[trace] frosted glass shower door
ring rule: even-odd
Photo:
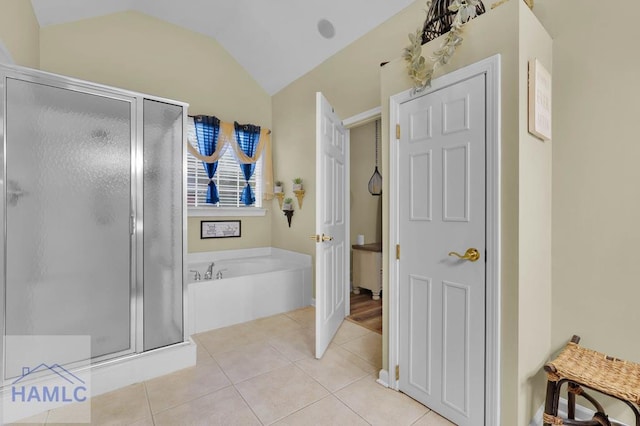
[[[144,166],[143,171],[144,193],[144,242],[143,246],[144,294],[144,350],[147,351],[183,341],[183,210],[185,205],[183,190],[183,106],[176,105],[145,99],[143,103],[144,108],[143,121]]]
[[[133,351],[132,320],[131,224],[132,208],[132,99],[95,91],[89,93],[68,85],[62,87],[11,78],[7,80],[6,120],[6,335],[91,335],[92,358],[107,358]],[[10,355],[19,356],[7,348],[7,376],[12,375]]]

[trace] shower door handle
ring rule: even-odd
[[[130,217],[130,235],[134,235],[135,231],[135,218],[132,214]]]

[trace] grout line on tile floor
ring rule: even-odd
[[[351,342],[352,341],[350,341],[339,345],[338,346],[344,350],[356,356],[363,361],[372,366],[373,366],[377,371],[378,367],[372,363],[368,360],[364,358],[359,354],[351,350],[344,346],[345,345]]]
[[[312,405],[317,403],[330,396],[332,396],[338,400],[343,405],[347,408],[354,413],[368,424],[371,424],[364,419],[361,415],[357,413],[341,400],[336,393],[340,391],[346,387],[352,384],[365,377],[370,376],[370,374],[358,378],[344,386],[339,389],[333,391],[325,386],[308,373],[295,363],[293,363],[297,369],[301,371],[308,376],[314,381],[324,388],[329,394],[324,396],[316,401],[315,401],[293,412],[288,414],[281,419],[279,419],[273,422],[274,423],[281,420],[286,418]]]
[[[233,387],[236,392],[252,413],[261,425],[265,425],[265,424],[260,418],[253,408],[245,398],[241,392],[236,388],[236,384],[232,384],[231,386]]]
[[[152,424],[155,426],[155,421],[152,408],[151,407],[150,400],[147,387],[147,381],[144,381],[142,382],[144,390],[147,403],[151,417]]]
[[[370,425],[372,424],[365,419],[365,418],[350,407],[336,395],[334,394],[332,394],[339,402],[349,410],[355,414],[360,418],[366,423]]]
[[[328,392],[328,394],[323,396],[318,399],[313,401],[298,409],[282,417],[275,420],[268,424],[273,424],[288,417],[301,410],[305,409],[310,406],[333,394],[332,392],[321,383],[313,377],[311,376],[301,368],[294,362],[290,363],[300,371],[306,376],[310,378]]]

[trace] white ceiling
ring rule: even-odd
[[[412,0],[201,0],[31,0],[38,20],[41,27],[70,22],[126,10],[135,10],[214,38],[240,63],[269,94],[275,93],[378,25],[408,6]],[[317,22],[324,18],[332,22],[335,27],[335,37],[326,40],[318,33]]]

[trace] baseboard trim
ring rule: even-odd
[[[389,386],[389,374],[387,370],[381,369],[379,372],[379,378],[375,381],[379,384],[383,386],[388,388]]]
[[[589,408],[576,404],[576,417],[580,419],[591,419],[595,412],[595,411]],[[543,419],[544,407],[542,404],[537,411],[534,417],[530,422],[529,426],[543,426]],[[559,405],[559,416],[563,417],[567,416],[568,405],[568,401],[564,398],[560,398]],[[626,424],[610,417],[610,421],[618,423],[622,425],[629,426]]]

